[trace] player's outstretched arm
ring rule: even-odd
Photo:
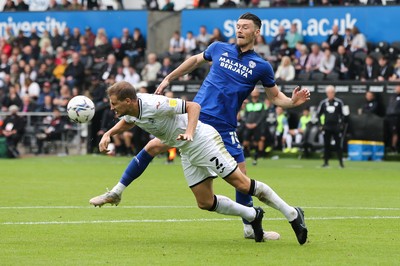
[[[177,140],[182,140],[193,141],[193,139],[197,125],[201,108],[201,107],[198,103],[186,101],[186,111],[188,115],[188,123],[186,131],[184,134],[179,134],[177,138]]]
[[[121,119],[121,120],[103,135],[102,138],[99,143],[99,151],[102,153],[109,153],[108,146],[111,141],[111,136],[122,133],[123,132],[130,129],[134,126],[134,124],[128,123],[123,119]]]
[[[182,76],[191,72],[195,69],[199,67],[201,65],[206,61],[203,56],[203,51],[202,53],[195,55],[191,56],[173,71],[168,75],[166,76],[158,87],[155,92],[155,94],[162,94],[164,90],[164,89],[168,87],[171,81],[175,80]]]
[[[280,91],[278,87],[275,85],[274,87],[270,88],[265,88],[266,93],[269,100],[275,105],[280,106],[283,108],[292,108],[300,105],[304,103],[309,100],[310,100],[310,92],[308,89],[304,88],[297,87],[293,90],[292,97],[290,98]]]

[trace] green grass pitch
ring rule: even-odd
[[[346,169],[339,169],[337,161],[331,161],[331,169],[319,168],[321,161],[288,159],[272,160],[260,160],[257,166],[248,165],[248,175],[268,184],[291,205],[303,207],[309,232],[309,241],[303,246],[299,245],[289,224],[279,212],[264,205],[255,198],[255,206],[263,206],[265,211],[264,229],[278,231],[281,235],[281,240],[258,243],[243,238],[241,220],[235,217],[224,216],[198,209],[191,191],[187,188],[178,159],[173,165],[164,165],[165,159],[156,158],[144,174],[125,191],[120,205],[95,208],[88,205],[89,198],[104,192],[106,187],[113,188],[131,158],[124,157],[90,156],[70,156],[66,157],[37,157],[14,160],[0,160],[0,265],[400,265],[400,162],[346,162]],[[234,198],[234,190],[220,178],[214,181],[215,193]]]

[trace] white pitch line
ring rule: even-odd
[[[27,222],[4,222],[0,223],[0,225],[53,225],[76,224],[95,224],[118,223],[171,223],[194,222],[210,222],[233,221],[237,221],[241,219],[235,218],[221,218],[219,219],[182,219],[146,220],[148,219],[140,220],[105,220],[83,221],[49,221]],[[342,216],[336,217],[307,217],[307,220],[355,220],[372,219],[376,220],[385,219],[400,219],[400,216],[352,216],[348,217]],[[286,220],[283,218],[267,218],[263,220],[275,221],[280,220]]]
[[[303,207],[303,209],[327,209],[340,210],[338,209],[347,210],[372,210],[393,211],[400,211],[400,208],[390,207],[351,207],[317,206],[308,206]],[[88,208],[94,209],[94,206],[0,206],[0,210],[27,209],[90,209]],[[119,206],[116,208],[129,209],[193,209],[191,208],[197,209],[197,206]],[[117,207],[107,205],[101,208],[115,208]]]

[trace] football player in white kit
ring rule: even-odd
[[[169,146],[179,148],[181,153],[183,170],[187,181],[197,201],[199,208],[227,215],[239,216],[250,222],[255,233],[255,242],[262,242],[264,233],[262,226],[262,220],[264,211],[260,208],[249,207],[239,204],[224,196],[213,194],[212,181],[217,175],[221,176],[224,180],[243,193],[256,196],[259,200],[267,204],[267,186],[263,183],[249,178],[240,171],[235,160],[227,151],[219,134],[214,128],[206,124],[201,123],[198,119],[201,108],[199,104],[178,99],[171,99],[164,96],[145,94],[136,94],[134,87],[129,82],[118,82],[107,89],[110,101],[110,108],[116,112],[122,119],[112,128],[104,134],[99,146],[101,152],[108,152],[107,147],[111,140],[111,136],[129,129],[136,125],[157,137],[163,143]]]

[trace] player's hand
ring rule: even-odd
[[[189,134],[179,134],[177,138],[176,139],[176,140],[189,141],[193,141],[193,136]]]
[[[157,88],[154,93],[157,94],[162,95],[165,88],[167,88],[169,86],[169,82],[168,81],[164,79],[161,83]]]
[[[310,92],[307,88],[302,88],[299,86],[298,86],[293,90],[292,97],[293,98],[291,98],[294,105],[296,106],[300,105],[309,100],[310,100],[311,93]]]
[[[110,152],[110,150],[108,150],[108,146],[111,141],[111,139],[109,135],[108,134],[104,134],[102,138],[99,143],[99,150],[101,153],[105,153],[106,154]]]

